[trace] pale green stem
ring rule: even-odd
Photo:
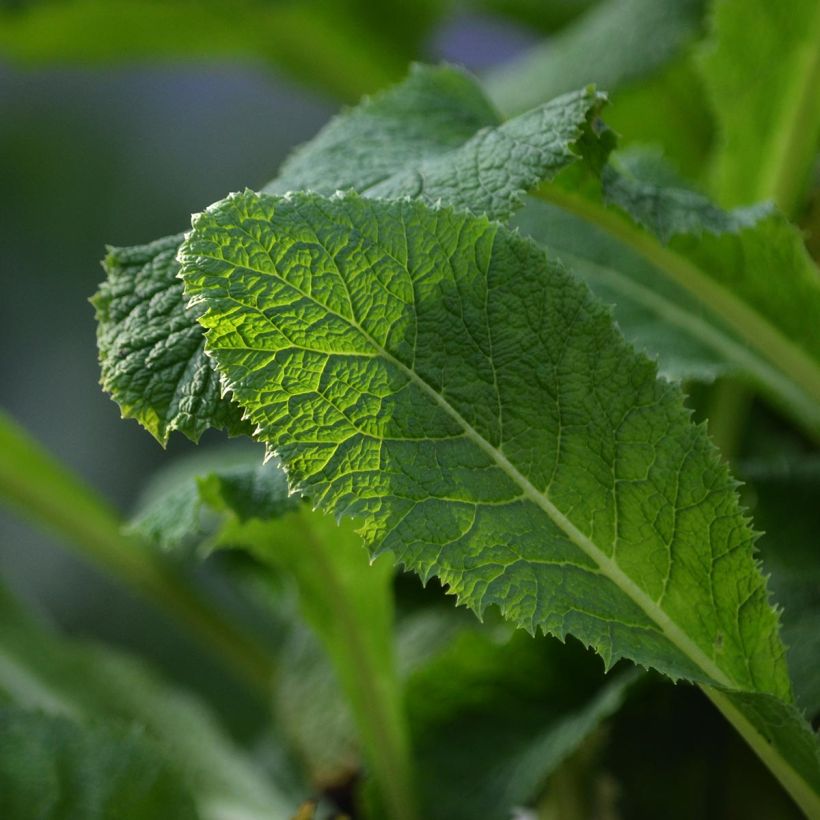
[[[774,745],[768,742],[723,692],[702,684],[701,689],[758,756],[806,815],[813,820],[820,818],[820,796],[795,770],[782,756]]]
[[[200,642],[224,661],[239,676],[267,699],[273,672],[273,662],[263,649],[214,611],[175,571],[172,565],[134,538],[123,534],[118,516],[91,488],[52,457],[5,413],[0,409],[0,495],[28,518],[56,532],[92,563],[160,605],[187,625]]]
[[[793,83],[781,100],[782,118],[771,142],[762,153],[762,159],[757,168],[750,168],[749,173],[755,175],[757,183],[753,200],[773,200],[785,213],[793,215],[799,204],[800,196],[806,185],[806,159],[812,157],[818,138],[817,128],[810,125],[813,111],[817,103],[818,88],[820,84],[820,2],[818,2],[811,25],[800,54],[799,71],[794,72]]]
[[[313,532],[302,516],[297,516],[292,525],[300,530],[300,542],[310,549],[314,568],[323,580],[323,585],[327,592],[327,602],[339,624],[333,649],[337,652],[345,652],[348,657],[347,667],[356,670],[356,678],[346,688],[375,779],[386,802],[388,816],[394,820],[413,820],[417,817],[410,749],[406,733],[403,729],[405,723],[399,685],[394,673],[393,686],[378,685],[384,679],[383,658],[373,657],[360,633],[362,626],[348,603],[348,593],[325,554],[326,545],[318,542]]]

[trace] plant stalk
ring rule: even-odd
[[[267,700],[274,668],[273,662],[264,649],[215,612],[166,560],[135,538],[124,534],[119,516],[86,484],[52,457],[4,412],[0,409],[0,495],[24,516],[57,533],[93,564],[153,601],[186,624],[202,645],[219,657],[241,678]]]

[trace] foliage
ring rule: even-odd
[[[102,388],[164,446],[176,430],[195,443],[212,430],[254,441],[178,461],[157,477],[126,529],[10,423],[1,423],[0,490],[25,510],[49,522],[187,621],[267,702],[254,749],[229,740],[207,708],[130,659],[50,635],[9,602],[0,638],[0,693],[6,702],[0,769],[10,817],[28,817],[33,798],[85,807],[83,816],[160,816],[151,799],[178,817],[271,817],[508,818],[523,805],[532,817],[645,817],[711,809],[700,752],[663,739],[690,793],[676,806],[674,775],[634,795],[639,756],[624,735],[672,691],[686,709],[705,709],[697,688],[727,721],[712,730],[744,760],[742,775],[721,768],[720,798],[739,810],[820,815],[820,747],[811,722],[820,710],[818,668],[817,447],[820,429],[820,274],[795,219],[807,203],[820,128],[816,3],[756,4],[601,0],[541,16],[529,3],[479,3],[554,33],[549,40],[480,79],[457,67],[414,65],[405,79],[340,112],[259,190],[232,193],[192,217],[191,230],[132,247],[109,248],[95,305]],[[350,2],[248,3],[223,51],[271,54],[290,70],[347,96],[389,83],[442,11],[434,2],[392,18],[386,5]],[[110,26],[111,8],[76,0],[61,7],[20,7],[0,44],[20,56],[65,56],[48,45],[57,21],[88,20],[88,35]],[[152,7],[135,52],[207,53],[207,32],[226,10],[215,1],[195,14],[184,2]],[[217,593],[180,583],[176,569],[204,560],[251,614],[245,630]],[[193,18],[185,39],[154,38],[159,14]],[[104,58],[117,40],[72,39],[77,54]],[[760,54],[777,63],[763,83],[747,82]],[[308,67],[305,19],[325,60]],[[43,783],[32,781],[28,759],[44,761]],[[358,19],[372,34],[343,34]]]

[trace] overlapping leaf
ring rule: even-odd
[[[339,116],[286,162],[279,177],[267,186],[270,191],[309,189],[324,193],[351,188],[375,197],[415,196],[431,201],[439,199],[500,218],[508,217],[526,192],[578,159],[581,142],[585,152],[599,157],[605,148],[594,131],[603,97],[591,89],[567,95],[525,115],[501,124],[473,79],[457,69],[416,67],[405,82]],[[162,444],[175,429],[195,441],[208,426],[234,433],[248,432],[236,408],[223,396],[219,376],[202,351],[202,335],[192,310],[184,306],[175,255],[182,236],[170,236],[145,246],[112,250],[104,263],[108,277],[93,300],[97,311],[102,384],[120,406],[125,416],[137,418]]]
[[[205,354],[202,334],[197,330],[194,313],[184,306],[180,284],[177,279],[178,265],[175,258],[182,235],[164,238],[143,246],[110,250],[104,262],[107,278],[93,299],[98,321],[98,344],[102,374],[101,385],[116,398],[124,417],[135,418],[163,444],[175,429],[195,441],[210,427],[227,430],[231,435],[250,431],[242,422],[240,409],[223,398],[218,375]]]

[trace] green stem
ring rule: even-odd
[[[815,408],[820,406],[820,367],[803,351],[751,307],[710,277],[695,264],[669,247],[664,245],[616,211],[573,192],[561,189],[556,186],[543,186],[535,193],[541,198],[581,218],[608,233],[638,253],[662,273],[714,310],[744,341],[764,359],[789,377],[805,396],[805,406]],[[802,424],[818,436],[817,418],[792,402],[790,406],[799,417]]]
[[[782,119],[767,150],[759,152],[764,161],[758,164],[754,201],[772,199],[785,213],[793,215],[799,204],[799,198],[806,184],[806,160],[813,156],[818,136],[817,128],[810,125],[814,119],[813,114],[817,104],[818,87],[820,83],[820,3],[817,3],[814,15],[800,55],[800,70],[794,72],[792,85],[782,97],[781,104]]]
[[[274,666],[265,651],[220,617],[183,579],[170,564],[137,540],[122,533],[119,517],[94,491],[52,457],[5,413],[0,409],[0,495],[27,517],[53,530],[76,547],[91,562],[159,604],[188,625],[197,638],[264,697],[268,696]]]
[[[726,694],[709,686],[701,685],[702,690],[769,769],[808,818],[820,818],[820,796],[795,770],[782,756],[776,747],[765,739],[739,709],[734,705]]]
[[[300,531],[300,542],[310,550],[312,566],[322,581],[328,607],[332,611],[337,627],[327,648],[331,657],[340,652],[347,654],[346,662],[337,664],[337,670],[343,682],[348,678],[344,670],[355,670],[355,675],[346,687],[360,732],[367,748],[370,764],[388,807],[388,815],[395,820],[416,820],[416,811],[410,750],[404,727],[404,717],[397,680],[391,680],[392,685],[380,685],[385,679],[384,659],[373,656],[361,634],[362,625],[348,599],[350,593],[326,554],[329,546],[321,542],[303,517],[299,514],[291,525]],[[394,667],[389,670],[395,679]]]

